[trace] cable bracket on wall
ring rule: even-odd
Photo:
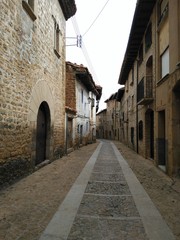
[[[82,48],[82,35],[78,35],[75,37],[66,37],[66,39],[74,39],[72,40],[76,39],[76,43],[72,44],[68,44],[65,46],[75,46],[81,48]]]

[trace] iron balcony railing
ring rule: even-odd
[[[151,76],[147,76],[141,80],[138,85],[137,90],[137,102],[140,106],[141,105],[147,104],[153,100],[153,77]]]

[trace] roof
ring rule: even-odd
[[[137,56],[143,37],[144,34],[148,24],[154,6],[156,2],[156,0],[138,0],[136,4],[136,6],[132,24],[128,42],[123,62],[121,69],[119,78],[118,83],[121,84],[125,84],[126,81],[129,73]]]
[[[103,113],[107,112],[107,109],[104,109],[102,110],[95,115],[99,115]]]
[[[99,94],[96,98],[97,100],[101,100],[100,99],[102,95],[102,87],[100,85],[96,85],[96,88]]]
[[[81,63],[81,65],[74,64],[70,62],[66,62],[66,64],[71,66],[73,69],[77,78],[82,82],[87,89],[87,90],[92,92],[96,95],[96,99],[99,100],[100,100],[102,93],[102,87],[98,85],[97,86],[93,80],[92,76],[88,70],[88,68],[84,67]]]
[[[77,9],[76,10],[76,5],[74,0],[59,0],[60,5],[64,15],[65,19],[66,20],[67,20],[75,14]]]
[[[106,101],[105,99],[105,103],[106,103],[112,100],[116,100],[117,94],[117,92],[112,94],[111,95]]]
[[[118,90],[116,100],[120,102],[124,94],[125,90],[124,86],[123,88],[121,88]]]

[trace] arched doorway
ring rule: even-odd
[[[145,125],[146,137],[146,157],[149,158],[154,159],[154,113],[152,109],[150,109],[146,111],[145,118],[145,124],[146,126]]]
[[[39,108],[37,116],[37,121],[36,140],[36,156],[35,165],[36,165],[42,162],[46,159],[48,158],[49,152],[49,146],[50,140],[49,142],[50,136],[50,112],[48,104],[46,102],[42,102]]]

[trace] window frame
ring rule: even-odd
[[[169,75],[170,70],[169,59],[169,45],[165,50],[160,56],[161,70],[161,79],[165,78],[168,74]],[[163,65],[163,61],[164,59],[164,63]],[[166,69],[167,66],[167,71]]]
[[[22,0],[22,4],[23,8],[29,16],[33,22],[34,21],[37,19],[37,18],[35,14],[35,1],[33,0],[31,0],[31,3],[30,0],[24,1],[26,0]]]
[[[54,51],[57,57],[60,58],[60,30],[59,25],[56,20],[55,22],[54,20]]]
[[[158,25],[160,25],[168,14],[169,6],[169,1],[167,0],[161,0],[160,2],[159,0],[158,9],[158,16],[159,14],[158,19]],[[164,6],[163,7],[163,2],[165,2]]]

